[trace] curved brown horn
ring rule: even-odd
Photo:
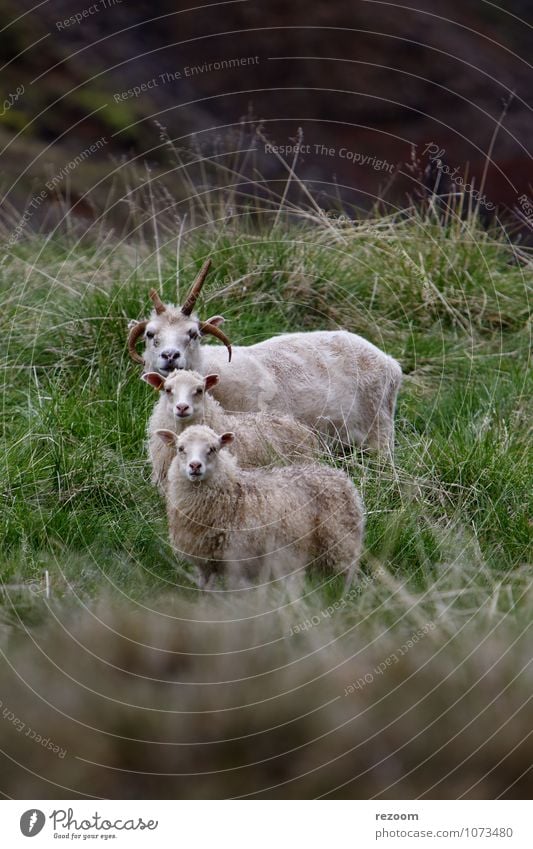
[[[201,289],[211,266],[211,259],[207,259],[203,265],[186,298],[181,308],[182,315],[190,316]]]
[[[208,334],[212,335],[224,343],[228,350],[228,361],[231,362],[232,354],[232,348],[231,343],[227,336],[217,327],[206,322],[199,322],[199,329],[202,334]]]
[[[144,364],[144,359],[136,352],[136,344],[139,338],[143,333],[149,321],[141,321],[131,328],[128,338],[128,351],[132,359],[136,362]]]
[[[149,296],[152,301],[154,305],[155,310],[158,315],[163,313],[166,309],[165,304],[161,300],[159,295],[156,290],[152,288],[149,293]]]

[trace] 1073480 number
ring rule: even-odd
[[[513,837],[513,829],[510,827],[465,827],[465,837],[482,838],[488,838],[493,837],[508,838]]]

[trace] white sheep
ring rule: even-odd
[[[131,357],[144,365],[145,371],[155,371],[166,377],[175,369],[191,369],[203,374],[218,373],[221,379],[213,394],[225,409],[231,411],[255,411],[262,410],[291,415],[308,426],[325,433],[334,434],[343,442],[365,445],[389,453],[393,451],[395,405],[402,378],[401,368],[397,361],[360,336],[343,330],[286,333],[250,346],[233,347],[219,326],[225,319],[216,315],[202,322],[192,311],[210,266],[209,259],[204,265],[182,307],[165,305],[154,290],[149,293],[155,308],[149,320],[130,322],[128,346]],[[221,349],[200,344],[206,334],[213,335],[226,345],[229,357],[228,363]],[[136,345],[143,338],[145,342],[144,356],[137,354]]]
[[[319,451],[319,442],[315,433],[290,416],[276,416],[264,412],[231,414],[224,411],[222,407],[208,392],[220,382],[217,374],[203,376],[196,372],[177,369],[166,379],[156,372],[148,372],[140,378],[159,391],[161,395],[148,424],[148,452],[152,467],[152,482],[164,492],[169,467],[174,455],[173,447],[161,441],[155,434],[158,429],[167,429],[179,434],[192,424],[205,424],[218,432],[239,429],[239,439],[235,444],[234,453],[241,467],[248,468],[280,463],[301,462],[318,457]]]
[[[343,471],[316,463],[266,469],[242,470],[226,447],[234,442],[234,434],[229,432],[220,435],[205,425],[192,425],[179,436],[167,429],[156,431],[159,438],[177,449],[169,470],[166,498],[170,538],[176,553],[199,567],[205,587],[210,589],[218,573],[227,576],[230,582],[242,579],[253,582],[268,580],[281,574],[294,574],[314,564],[332,573],[345,573],[350,581],[357,567],[361,550],[364,525],[363,505],[354,485]]]

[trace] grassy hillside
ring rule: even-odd
[[[525,561],[528,536],[529,471],[527,461],[528,335],[527,268],[517,263],[510,248],[466,224],[444,227],[419,220],[381,221],[362,225],[308,224],[263,234],[229,223],[216,234],[203,231],[182,253],[179,270],[185,286],[206,254],[213,257],[215,271],[204,299],[204,311],[225,313],[233,342],[247,344],[285,330],[346,327],[365,336],[401,361],[406,374],[398,408],[397,481],[389,468],[378,469],[373,456],[355,451],[344,463],[363,492],[368,511],[367,562],[373,558],[413,580],[427,579],[452,558],[480,558],[498,580]],[[4,581],[16,582],[38,578],[46,562],[56,594],[93,593],[108,581],[140,595],[174,577],[174,560],[167,547],[161,504],[149,485],[143,443],[146,422],[154,399],[125,352],[127,319],[147,315],[149,287],[158,283],[157,261],[148,248],[119,244],[96,248],[35,241],[18,245],[2,266],[4,338],[4,445],[1,468],[5,504],[2,552]],[[176,298],[174,245],[161,249],[160,268],[164,298]]]
[[[182,291],[206,256],[213,257],[214,273],[205,289],[201,313],[224,312],[232,341],[247,344],[286,330],[345,327],[363,335],[400,360],[406,375],[398,406],[395,469],[360,450],[325,460],[344,466],[361,490],[368,513],[362,583],[345,599],[339,582],[320,576],[308,581],[305,599],[290,602],[280,587],[275,591],[201,600],[185,564],[176,562],[168,544],[163,504],[151,486],[143,445],[146,424],[154,399],[125,350],[127,319],[148,313],[147,290],[156,283],[167,300],[176,300],[176,242],[162,231],[158,255],[144,242],[82,244],[66,238],[19,242],[0,269],[3,328],[3,429],[0,474],[3,497],[0,544],[3,643],[13,664],[43,697],[87,724],[130,738],[141,734],[140,716],[116,705],[106,712],[109,693],[161,709],[216,710],[219,687],[207,702],[150,680],[213,680],[268,675],[257,699],[275,698],[277,723],[289,722],[301,703],[280,701],[286,678],[268,678],[269,670],[295,662],[297,686],[342,666],[342,677],[312,692],[310,704],[317,706],[391,655],[414,631],[432,623],[417,649],[359,698],[359,710],[399,687],[399,698],[357,726],[364,739],[406,708],[424,728],[439,705],[417,709],[417,686],[437,687],[455,670],[449,694],[462,698],[479,663],[497,662],[512,644],[520,646],[531,621],[531,473],[529,401],[532,395],[528,330],[531,263],[500,235],[479,230],[473,220],[438,222],[430,213],[358,223],[312,218],[259,227],[257,220],[224,218],[189,235],[180,248],[179,275]],[[98,645],[104,639],[110,657],[95,666],[83,685],[30,661],[27,633],[71,675],[84,644],[102,658]],[[69,757],[59,764],[30,746],[19,756],[41,775],[61,768],[66,788],[85,794],[99,770],[82,774]],[[74,734],[73,726],[43,705],[3,667],[20,714],[50,722],[55,736]],[[351,791],[375,794],[431,753],[434,738],[428,733],[423,744]],[[97,732],[101,758],[135,770],[148,770],[153,747],[139,745],[125,762],[112,740]],[[471,743],[481,744],[525,699],[521,677],[498,713],[486,715]],[[474,702],[466,701],[464,724],[513,678],[506,666],[500,677],[484,679]],[[0,790],[44,796],[60,791],[16,769]],[[106,795],[148,792],[141,781],[114,776],[101,791]],[[411,732],[408,722],[363,759],[369,768]],[[213,769],[236,768],[250,756],[243,745],[219,757],[213,748]],[[160,639],[175,660],[166,663],[143,653],[138,640],[152,644],[161,621]],[[340,708],[315,724],[313,735],[348,720],[346,698]],[[242,733],[236,713],[212,730],[211,741]],[[336,782],[327,777],[297,785],[305,796],[330,791]],[[213,628],[220,619],[247,624],[219,644]],[[246,792],[237,775],[234,791],[195,782],[193,792],[220,795]],[[478,792],[503,792],[512,780],[498,771]],[[177,747],[168,751],[168,770],[186,772],[186,755]],[[401,792],[420,793],[432,783],[424,770]],[[16,737],[0,722],[0,741],[16,757]],[[186,740],[207,736],[201,724],[179,725]],[[412,691],[402,685],[420,665],[427,669]],[[270,640],[276,651],[253,651],[253,665],[245,652]],[[319,622],[295,634],[295,625],[315,616]],[[260,734],[263,713],[255,715],[249,733]],[[452,768],[459,747],[434,770]],[[461,784],[465,792],[472,786],[479,763]],[[87,684],[108,696],[83,698]],[[101,634],[109,629],[129,636],[110,641]],[[162,793],[185,793],[178,779]],[[192,655],[186,672],[174,653]],[[260,775],[253,787],[264,787],[276,777]],[[207,631],[186,621],[210,620]],[[325,764],[327,747],[311,757]],[[333,750],[352,745],[341,735]],[[88,758],[90,734],[79,745]],[[214,660],[224,654],[224,676]],[[357,645],[369,654],[353,660]],[[241,698],[254,702],[251,685]],[[51,589],[47,599],[44,576],[47,571]],[[516,778],[525,766],[516,759]],[[226,653],[236,652],[235,667]],[[305,759],[293,769],[304,772]]]

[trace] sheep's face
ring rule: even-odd
[[[164,442],[175,445],[176,454],[172,465],[179,476],[196,483],[209,478],[217,468],[219,453],[223,447],[233,442],[234,434],[229,432],[218,436],[212,429],[205,426],[190,426],[179,437],[170,431],[164,430],[155,431]]]
[[[168,377],[176,369],[201,370],[201,357],[200,336],[209,334],[223,342],[227,346],[229,362],[231,360],[232,350],[230,341],[218,327],[225,321],[222,316],[214,316],[206,321],[201,321],[192,311],[210,265],[210,261],[206,261],[182,306],[178,307],[163,303],[157,292],[152,289],[149,294],[155,308],[148,320],[140,321],[133,320],[129,323],[128,350],[133,361],[143,364],[146,372],[157,372],[164,377]],[[144,357],[140,355],[136,349],[136,345],[142,338],[145,343]]]
[[[168,306],[162,315],[153,314],[148,322],[144,334],[145,347],[144,354],[144,360],[146,371],[155,371],[166,377],[176,369],[194,369],[199,367],[200,348],[200,321],[194,316],[184,317],[178,309]]]
[[[204,408],[204,398],[205,392],[218,383],[218,375],[208,375],[204,377],[196,372],[180,370],[175,372],[166,379],[156,372],[150,372],[141,376],[143,380],[162,392],[164,398],[170,412],[179,420],[197,419],[202,415]]]

